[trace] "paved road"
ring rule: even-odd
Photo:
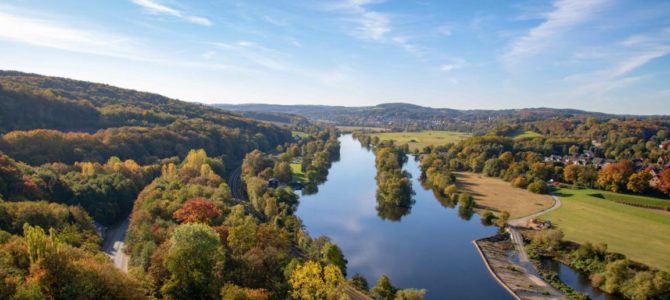
[[[124,253],[125,244],[124,242],[129,223],[129,216],[125,220],[118,224],[111,226],[107,229],[103,243],[103,251],[109,255],[112,259],[115,266],[124,272],[128,273],[128,264],[129,256]]]
[[[526,225],[530,219],[536,218],[544,214],[559,208],[561,206],[561,202],[559,198],[557,196],[553,195],[552,194],[552,198],[554,199],[554,204],[553,206],[549,208],[534,214],[524,217],[516,219],[510,220],[508,222],[509,225],[514,226],[526,226]]]

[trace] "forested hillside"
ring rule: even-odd
[[[0,150],[18,160],[35,165],[57,161],[71,164],[77,161],[87,161],[104,162],[113,155],[122,159],[133,159],[141,163],[153,163],[159,159],[174,156],[185,157],[189,149],[203,148],[211,155],[239,159],[251,149],[270,149],[291,139],[290,132],[269,124],[252,121],[238,115],[207,106],[167,98],[159,95],[118,88],[108,85],[8,71],[0,71],[0,133],[4,134],[0,140]]]
[[[288,105],[244,104],[236,105],[218,104],[214,106],[233,111],[244,112],[271,112],[295,114],[314,120],[332,122],[338,125],[382,127],[397,130],[407,130],[411,131],[428,129],[439,130],[451,130],[483,133],[501,124],[536,121],[550,119],[580,118],[591,117],[600,118],[615,117],[607,114],[570,109],[536,108],[496,110],[460,110],[444,108],[434,108],[404,103],[387,103],[374,106],[354,107],[314,105]]]

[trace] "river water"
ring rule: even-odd
[[[412,174],[415,202],[409,211],[400,211],[390,217],[388,212],[383,212],[384,219],[379,216],[377,211],[374,154],[363,147],[349,135],[340,136],[341,148],[340,161],[334,163],[328,175],[328,181],[318,187],[318,193],[302,197],[297,213],[302,218],[307,229],[313,237],[327,235],[340,246],[349,262],[347,272],[349,276],[358,273],[366,277],[372,287],[381,274],[387,274],[395,285],[402,288],[424,288],[428,290],[426,299],[513,299],[497,282],[488,271],[473,245],[473,240],[496,234],[497,228],[482,225],[477,214],[468,219],[459,215],[458,209],[443,206],[430,190],[423,188],[419,182],[420,170],[417,162],[410,158],[404,168]]]

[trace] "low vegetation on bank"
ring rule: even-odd
[[[554,258],[566,263],[576,269],[589,275],[592,285],[606,292],[621,295],[629,299],[666,299],[670,294],[670,273],[653,268],[631,261],[624,255],[609,251],[607,244],[603,243],[594,244],[587,242],[579,246],[564,242],[562,232],[554,229],[529,233],[531,242],[527,247],[530,256],[534,258],[545,257]],[[583,294],[573,293],[574,299],[584,299]]]
[[[596,243],[606,243],[609,249],[616,252],[625,254],[628,258],[663,270],[670,271],[670,253],[669,249],[670,241],[670,214],[664,211],[635,207],[618,203],[598,197],[601,191],[590,189],[578,189],[562,188],[554,191],[561,199],[561,207],[541,217],[550,220],[565,233],[565,239],[582,244],[587,242]]]

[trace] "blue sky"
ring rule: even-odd
[[[358,106],[390,102],[406,102],[429,106],[463,109],[488,109],[538,107],[574,108],[619,113],[652,114],[670,114],[670,2],[646,0],[464,1],[354,0],[330,1],[308,0],[241,1],[133,0],[61,0],[57,1],[5,0],[0,3],[0,68],[87,80],[158,93],[183,100],[210,103],[245,103],[324,104]]]

